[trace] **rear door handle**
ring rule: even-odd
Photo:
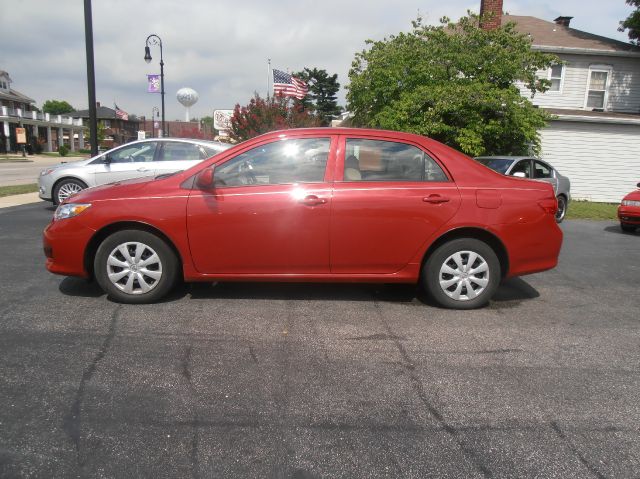
[[[145,167],[141,167],[136,170],[140,172],[144,172],[151,171]]]
[[[428,196],[423,198],[423,201],[429,203],[434,204],[438,204],[445,203],[450,201],[450,198],[436,194],[432,194]]]
[[[299,201],[303,204],[307,206],[315,206],[323,204],[326,204],[327,200],[323,198],[321,198],[315,195],[308,195],[301,200]]]

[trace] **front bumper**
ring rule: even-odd
[[[46,269],[52,273],[70,276],[77,276],[87,278],[89,274],[84,265],[84,255],[87,247],[95,231],[85,226],[76,217],[63,220],[53,221],[46,227],[43,233],[43,246],[46,259]]]
[[[618,208],[618,218],[621,223],[633,225],[640,225],[640,207],[632,206],[626,206],[620,205]]]
[[[52,192],[54,180],[52,174],[41,176],[38,177],[38,194],[41,199],[48,201],[52,201]]]

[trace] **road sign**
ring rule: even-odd
[[[26,136],[26,129],[24,128],[17,127],[16,130],[16,142],[19,144],[25,144],[27,143]]]

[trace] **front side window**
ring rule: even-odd
[[[361,139],[347,139],[344,166],[344,181],[448,181],[447,177],[439,165],[422,150],[414,146],[399,142]]]
[[[180,142],[163,142],[161,153],[159,156],[159,161],[197,161],[209,158],[199,145]]]
[[[215,185],[220,186],[270,185],[285,184],[323,182],[330,149],[330,138],[306,138],[304,139],[286,139],[259,146],[241,154],[215,168]]]
[[[549,79],[551,83],[549,90],[553,92],[558,92],[561,90],[561,86],[563,73],[563,64],[557,64],[553,65],[549,68]]]
[[[511,176],[523,176],[523,174],[525,178],[531,178],[531,161],[527,159],[525,160],[520,160],[513,168],[510,173]]]
[[[156,148],[156,142],[147,142],[123,147],[108,154],[111,163],[145,162],[149,162],[153,161]]]
[[[546,164],[539,161],[535,161],[534,172],[534,178],[538,179],[545,178],[551,178],[553,175],[552,169]]]
[[[589,78],[587,95],[586,106],[587,108],[596,109],[604,109],[605,105],[608,88],[610,71],[609,69],[591,68],[589,72]]]

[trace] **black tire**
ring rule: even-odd
[[[621,227],[622,231],[632,233],[636,231],[637,227],[636,225],[621,223]]]
[[[565,196],[560,194],[557,198],[558,204],[558,209],[556,213],[555,218],[557,223],[561,223],[564,219],[566,215],[567,207],[567,200]]]
[[[484,242],[473,238],[459,238],[448,242],[438,247],[429,257],[423,266],[422,277],[422,284],[429,297],[440,306],[451,309],[474,309],[487,304],[494,294],[501,280],[501,266],[496,254],[492,248]],[[461,253],[462,266],[467,272],[460,272],[465,275],[469,272],[466,268],[473,270],[474,264],[476,269],[484,263],[486,267],[486,274],[482,272],[462,277],[451,274],[443,273],[443,281],[455,281],[447,290],[440,283],[441,268],[456,263],[451,257],[457,253]],[[473,258],[470,253],[475,253],[479,257],[470,265],[466,264]],[[455,295],[455,291],[458,291],[460,298],[456,299],[449,294]],[[471,298],[467,289],[468,285],[473,290]]]
[[[60,198],[60,192],[68,190],[77,190],[79,187],[79,191],[87,188],[87,185],[83,182],[77,179],[73,178],[64,178],[56,183],[53,189],[52,196],[52,201],[55,206],[59,204],[66,198]]]
[[[105,292],[117,302],[131,304],[143,304],[155,302],[165,296],[173,287],[176,282],[179,271],[179,261],[171,247],[164,240],[153,234],[145,231],[135,230],[123,230],[112,234],[101,243],[96,253],[94,261],[94,272],[96,280]],[[146,248],[137,262],[133,256],[137,248],[133,243],[140,244]],[[123,267],[108,264],[109,256],[129,266]],[[124,245],[132,261],[128,261],[122,253],[115,250]],[[109,277],[109,272],[116,275],[124,273],[119,282],[112,281]],[[146,260],[152,261],[151,265],[143,265]],[[129,287],[128,279],[134,276]],[[150,254],[154,252],[157,256],[157,260]],[[150,288],[146,293],[143,288]],[[129,288],[131,292],[124,291]]]

